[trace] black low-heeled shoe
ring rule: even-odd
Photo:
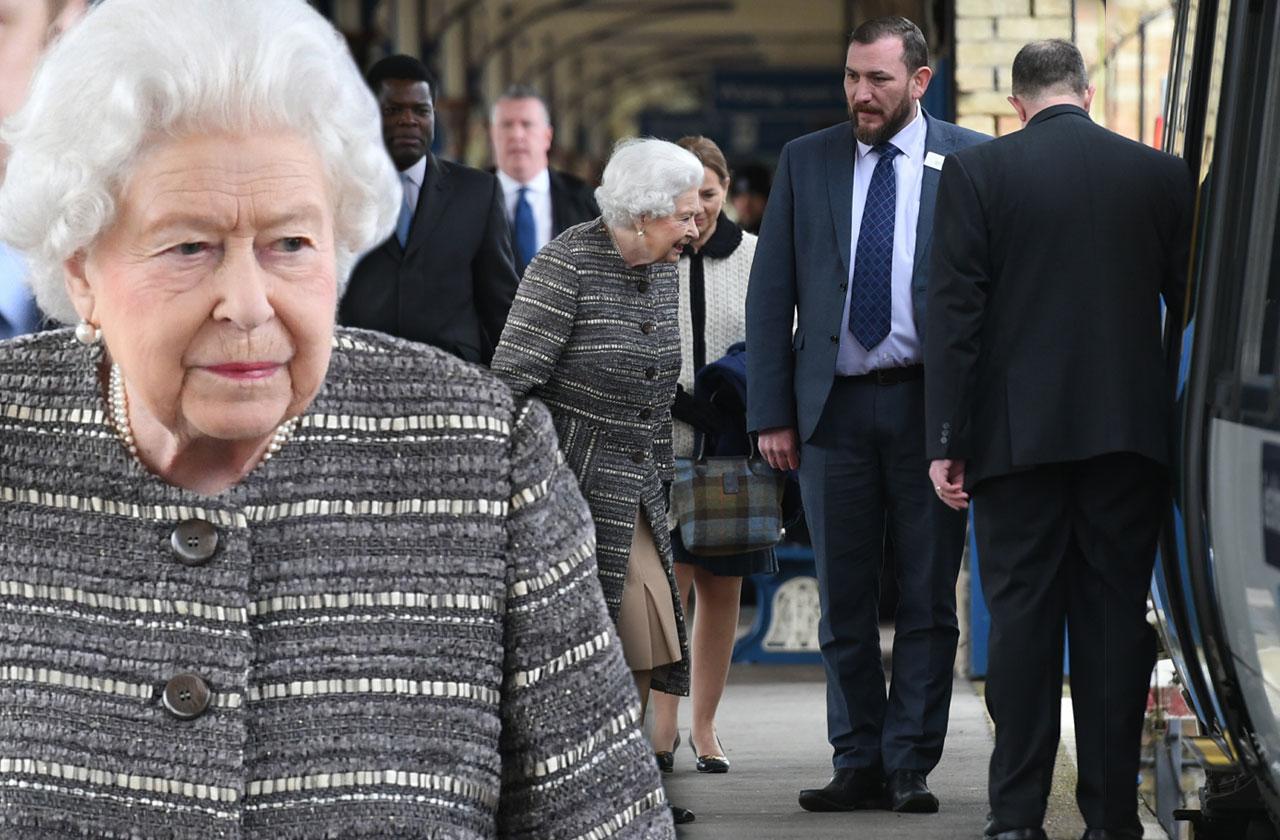
[[[691,734],[690,746],[696,757],[696,768],[698,772],[705,773],[721,774],[729,772],[730,763],[727,757],[721,753],[698,754]],[[716,735],[717,746],[720,746],[718,735]]]
[[[679,746],[682,741],[678,732],[670,751],[656,751],[654,753],[657,765],[661,772],[666,773],[672,773],[674,769],[674,752]]]
[[[678,825],[686,824],[695,821],[696,817],[694,813],[688,809],[673,805],[669,805],[672,814],[673,822]]]

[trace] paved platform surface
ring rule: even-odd
[[[821,668],[805,666],[734,666],[718,720],[721,741],[733,766],[725,775],[698,774],[688,742],[687,727],[681,726],[685,742],[676,755],[676,771],[665,778],[670,799],[696,812],[698,820],[681,828],[681,838],[730,840],[803,838],[807,840],[905,838],[950,840],[981,837],[986,813],[986,768],[992,743],[983,705],[967,681],[956,681],[947,751],[929,780],[943,807],[938,815],[901,815],[880,811],[833,814],[806,813],[796,799],[800,787],[822,787],[830,776],[830,750],[825,737],[825,691]],[[682,704],[682,720],[687,722],[687,704]]]
[[[983,703],[971,682],[961,679],[955,682],[948,744],[940,766],[930,775],[930,784],[942,803],[938,815],[899,815],[881,810],[840,814],[819,814],[802,811],[797,802],[799,788],[824,785],[830,775],[830,751],[825,739],[825,692],[821,668],[814,666],[734,666],[718,720],[722,743],[733,766],[725,775],[698,774],[687,741],[688,706],[682,703],[682,744],[676,755],[676,772],[665,777],[670,799],[695,811],[698,820],[680,828],[681,840],[823,840],[830,837],[845,840],[979,840],[987,814],[986,773],[993,739]],[[1046,827],[1051,840],[1077,840],[1084,829],[1072,800],[1076,774],[1066,745],[1060,752],[1053,799]],[[1147,838],[1163,838],[1164,834],[1149,828]]]

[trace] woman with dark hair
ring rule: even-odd
[[[687,246],[680,260],[680,322],[682,367],[674,409],[674,457],[689,459],[695,456],[695,432],[703,442],[724,423],[745,425],[745,416],[739,418],[693,396],[693,380],[698,370],[723,356],[733,344],[745,341],[745,298],[757,237],[743,231],[722,212],[731,175],[721,149],[707,137],[684,137],[677,143],[692,152],[703,166],[703,178],[699,187],[698,238]],[[745,575],[777,571],[772,549],[728,556],[702,557],[687,551],[676,528],[671,534],[677,580],[685,609],[692,589],[694,618],[691,635],[692,709],[690,744],[700,773],[728,773],[730,763],[716,733],[715,718],[728,674],[737,625],[742,580]],[[674,768],[674,750],[678,743],[678,697],[662,693],[654,699],[655,719],[652,737],[660,767],[668,773]]]

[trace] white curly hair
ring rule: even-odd
[[[4,124],[0,137],[11,149],[0,190],[0,239],[26,255],[38,304],[49,316],[68,324],[78,319],[65,288],[63,263],[91,246],[114,221],[117,199],[137,159],[156,138],[230,132],[247,135],[266,130],[292,131],[310,142],[323,164],[333,204],[339,295],[358,257],[393,232],[401,200],[401,185],[381,139],[379,109],[339,33],[303,0],[112,0],[97,6],[53,45],[36,73],[26,105]]]
[[[704,175],[703,164],[692,153],[674,143],[654,138],[627,138],[616,144],[602,174],[601,185],[594,193],[606,224],[618,228],[632,226],[642,217],[653,218],[667,216],[674,212],[676,198],[683,193],[696,188],[702,183]]]

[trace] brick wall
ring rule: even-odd
[[[1072,0],[956,0],[955,38],[957,98],[957,120],[959,124],[990,134],[1005,134],[1017,129],[1020,123],[1008,102],[1010,66],[1018,50],[1029,41],[1047,38],[1072,38]]]
[[[1155,144],[1156,117],[1162,105],[1161,96],[1167,67],[1173,21],[1172,0],[1031,0],[956,0],[955,45],[958,123],[996,136],[1019,129],[1019,121],[1006,100],[1011,88],[1010,69],[1015,54],[1026,42],[1047,38],[1074,38],[1084,55],[1090,76],[1098,91],[1092,111],[1095,120],[1137,140]]]

